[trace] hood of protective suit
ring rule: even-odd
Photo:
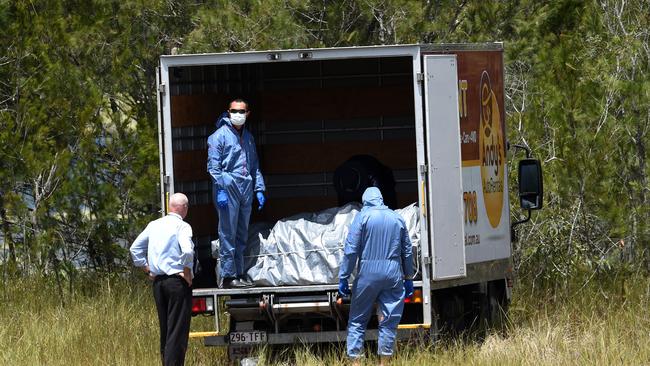
[[[217,120],[216,124],[216,128],[218,129],[223,126],[225,125],[228,126],[232,126],[232,124],[230,121],[229,114],[226,110],[226,112],[223,112]]]
[[[384,206],[383,199],[380,190],[376,187],[368,187],[365,191],[362,197],[364,207]]]

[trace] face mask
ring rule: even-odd
[[[246,120],[246,114],[242,113],[231,113],[230,116],[230,120],[232,124],[236,126],[243,126]]]

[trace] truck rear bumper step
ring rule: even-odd
[[[220,334],[217,332],[208,331],[204,332],[190,332],[189,336],[190,338],[222,338],[221,341],[210,340],[213,342],[220,342],[217,344],[209,344],[212,345],[218,345],[222,346],[228,344],[223,340],[227,335]],[[431,328],[431,324],[399,324],[398,327],[398,333],[404,330],[422,330]],[[331,337],[331,333],[336,333],[338,338],[340,332],[323,332],[319,334],[329,333],[324,336],[327,337]],[[303,337],[306,335],[302,333],[289,333],[296,337]],[[367,331],[368,335],[372,331]],[[346,332],[343,332],[344,336],[346,336]],[[206,339],[206,345],[209,340]]]
[[[324,332],[296,333],[267,333],[267,344],[299,344],[345,342],[347,338],[347,331],[328,331]],[[204,341],[206,346],[228,346],[228,335],[222,336],[207,336]],[[415,329],[398,329],[396,340],[402,340],[407,339],[416,334],[422,334],[426,331],[422,328]],[[373,341],[378,339],[378,329],[366,330],[365,340]]]

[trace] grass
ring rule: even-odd
[[[63,307],[57,292],[43,280],[23,281],[13,281],[3,292],[0,304],[0,365],[160,365],[158,323],[150,284],[140,278],[132,282],[124,279],[103,280],[66,297],[66,303]],[[213,364],[215,359],[225,359],[224,349],[206,348],[198,341],[190,341],[187,365]]]
[[[600,287],[590,287],[560,296],[519,290],[511,307],[506,334],[489,334],[483,342],[444,340],[432,345],[417,343],[399,345],[391,365],[556,365],[560,364],[599,365],[633,365],[650,364],[650,319],[646,316],[650,303],[650,283],[646,277],[627,280],[625,295],[619,290],[606,290]],[[150,285],[142,279],[105,279],[76,289],[74,293],[66,293],[64,306],[50,280],[13,280],[0,292],[0,365],[158,365],[158,327]],[[304,347],[292,347],[285,350],[273,363],[291,365],[315,365],[348,364],[341,346],[317,352]],[[211,365],[226,363],[225,349],[204,347],[199,340],[191,340],[187,356],[187,365]],[[211,324],[211,318],[193,318],[193,330],[206,330]],[[269,352],[261,351],[260,364],[269,364]],[[363,364],[376,364],[377,359],[370,355]]]

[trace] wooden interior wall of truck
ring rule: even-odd
[[[332,183],[333,171],[354,154],[370,154],[392,169],[395,175],[398,206],[403,207],[418,201],[414,115],[412,62],[409,57],[325,61],[312,61],[239,65],[199,66],[170,69],[170,81],[175,190],[188,194],[191,206],[187,220],[193,227],[197,246],[203,247],[217,237],[216,228],[217,219],[211,198],[211,180],[206,170],[207,158],[207,137],[214,132],[216,119],[227,107],[228,101],[238,96],[249,100],[252,113],[246,125],[255,138],[262,171],[267,183],[267,204],[262,212],[258,212],[254,203],[252,222],[265,221],[274,222],[284,217],[303,212],[311,212],[337,206],[337,196]]]

